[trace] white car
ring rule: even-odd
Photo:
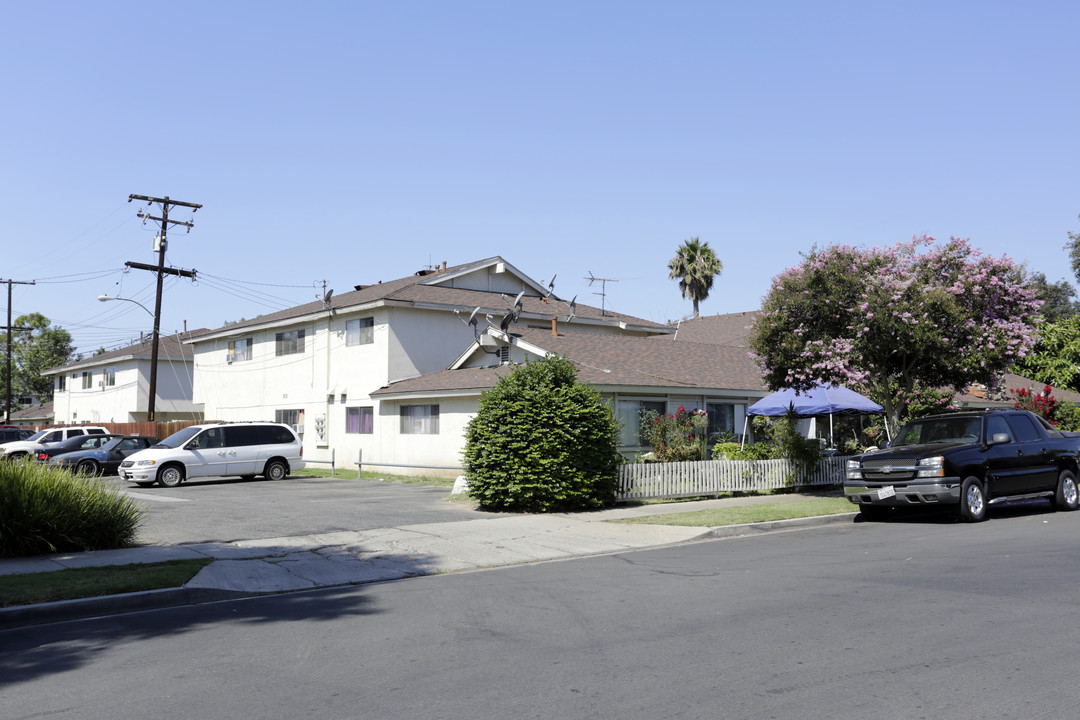
[[[107,429],[97,426],[68,426],[64,427],[49,428],[36,433],[25,440],[8,442],[0,445],[0,457],[7,459],[18,459],[28,456],[32,456],[38,451],[49,445],[82,435],[109,434]]]
[[[281,479],[304,467],[301,441],[290,426],[279,423],[219,423],[190,426],[179,431],[151,447],[128,456],[117,469],[120,477],[144,487],[157,483],[165,487],[175,487],[189,478],[212,476],[238,476],[247,478],[262,475],[271,480]]]

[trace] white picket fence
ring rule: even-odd
[[[795,486],[809,486],[841,484],[844,478],[847,456],[836,456],[822,459],[814,473],[806,476],[796,464],[784,459],[751,461],[739,460],[715,460],[691,462],[628,464],[621,466],[617,499],[624,500],[706,496],[727,492],[763,491]]]

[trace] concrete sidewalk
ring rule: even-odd
[[[0,609],[0,628],[227,598],[393,580],[409,577],[587,556],[669,545],[703,539],[810,526],[833,522],[853,522],[850,514],[716,528],[611,523],[605,521],[736,505],[784,502],[806,496],[781,495],[614,508],[595,512],[536,515],[488,515],[465,521],[414,525],[355,532],[350,531],[234,542],[160,546],[0,560],[0,583],[6,575],[41,572],[70,568],[158,562],[171,559],[211,558],[215,561],[198,573],[184,588]]]

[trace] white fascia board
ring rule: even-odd
[[[388,400],[413,400],[431,398],[431,399],[448,398],[473,397],[479,398],[482,393],[489,388],[472,388],[468,389],[412,391],[389,393],[383,393],[371,396],[371,398],[379,401]]]
[[[222,339],[230,337],[241,337],[255,332],[309,324],[316,321],[324,320],[327,316],[327,310],[323,309],[315,312],[271,322],[254,324],[235,329],[228,327],[185,340],[183,344],[196,345],[202,342]],[[369,303],[333,308],[332,313],[336,316],[366,311],[392,305],[411,306],[411,303],[391,302],[381,299]]]
[[[71,371],[113,366],[126,361],[150,360],[153,356],[149,353],[146,354],[130,354],[119,356],[114,356],[104,360],[98,360],[92,357],[64,366],[41,371],[40,375],[56,375]],[[180,362],[193,363],[193,358],[169,356],[159,353],[159,361]]]
[[[756,401],[768,395],[768,391],[763,391],[723,388],[677,388],[669,386],[637,385],[612,385],[601,384],[593,386],[607,394],[615,394],[633,396],[672,396],[687,395],[702,396],[709,400],[729,400],[733,401],[746,400]]]

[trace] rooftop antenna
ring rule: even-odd
[[[569,313],[564,323],[569,324],[573,320],[576,315],[576,294],[569,304]]]
[[[606,314],[605,302],[606,296],[606,282],[617,282],[620,280],[607,278],[601,278],[595,277],[589,270],[589,276],[585,279],[589,281],[590,288],[595,281],[601,283],[601,291],[592,293],[595,295],[600,295],[602,302],[602,316]]]

